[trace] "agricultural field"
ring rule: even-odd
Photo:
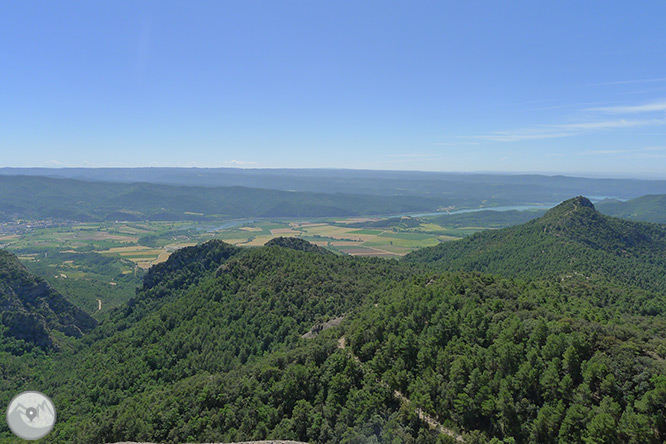
[[[359,227],[364,224],[381,225],[382,219],[349,218],[345,219],[282,220],[248,220],[213,222],[152,222],[132,223],[128,222],[79,224],[67,227],[39,228],[20,234],[6,235],[0,234],[0,246],[21,255],[47,252],[94,253],[126,260],[143,270],[166,260],[173,251],[213,239],[220,239],[238,246],[261,246],[276,236],[297,236],[337,253],[364,256],[396,257],[404,255],[415,249],[432,246],[442,242],[458,239],[483,227],[447,227],[424,220],[410,218],[409,226]]]
[[[198,244],[213,239],[220,239],[235,245],[247,247],[261,246],[273,238],[283,236],[299,237],[341,255],[399,258],[414,250],[461,238],[484,228],[484,219],[465,220],[471,226],[462,226],[459,220],[447,227],[438,220],[423,218],[398,217],[385,219],[367,218],[288,220],[225,220],[217,222],[184,222],[180,221],[92,223],[50,226],[49,221],[26,222],[24,230],[0,233],[0,247],[14,252],[30,270],[45,279],[81,308],[98,317],[132,297],[146,270],[152,266],[165,261],[177,249]]]

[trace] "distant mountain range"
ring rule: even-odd
[[[454,202],[462,196],[476,202],[475,207],[484,201],[528,203],[532,202],[553,203],[562,201],[574,195],[585,195],[597,198],[612,197],[627,199],[649,194],[666,194],[666,180],[605,179],[529,174],[499,174],[356,170],[334,169],[255,169],[219,168],[0,168],[0,175],[30,175],[102,182],[135,183],[141,182],[158,184],[215,187],[229,187],[236,186],[287,191],[302,191],[326,193],[363,194],[386,196],[409,195],[437,197],[442,196]]]
[[[444,197],[420,196],[381,196],[296,192],[238,187],[203,187],[162,185],[146,183],[130,183],[93,182],[32,176],[0,176],[0,220],[53,218],[80,221],[125,220],[206,220],[223,217],[303,217],[348,216],[375,214],[389,214],[419,211],[434,211],[441,206],[448,205],[453,201]],[[472,203],[471,199],[459,199],[455,202]]]
[[[479,232],[463,240],[442,243],[437,246],[412,252],[404,258],[407,262],[432,264],[440,269],[455,271],[477,271],[500,274],[506,276],[580,278],[608,282],[663,292],[666,287],[666,227],[654,224],[628,221],[600,214],[588,199],[580,196],[563,202],[540,217],[524,224],[493,231]]]
[[[643,181],[536,176],[464,175],[437,173],[396,173],[395,177],[385,172],[321,170],[270,170],[266,171],[165,169],[70,169],[58,170],[36,169],[0,169],[0,221],[19,219],[61,219],[77,221],[130,220],[208,220],[225,217],[318,217],[404,214],[435,211],[442,208],[472,208],[487,206],[535,203],[551,203],[587,189],[601,196],[636,197],[647,192],[666,191],[666,181]],[[601,211],[639,220],[664,221],[664,197],[647,196],[624,203],[605,200],[600,206]],[[497,219],[497,227],[525,221],[535,214],[511,214],[483,216]],[[250,188],[243,186],[211,186],[217,180],[223,183],[246,183],[267,188]],[[446,220],[463,223],[471,216],[457,215]],[[130,181],[139,178],[172,184]],[[50,176],[18,175],[14,173],[46,174]],[[293,191],[285,191],[286,185],[294,185]]]

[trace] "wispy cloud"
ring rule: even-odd
[[[472,145],[478,145],[479,143],[480,142],[465,141],[463,142],[437,142],[432,145],[439,146],[451,146]]]
[[[488,135],[474,136],[474,138],[490,141],[509,142],[555,138],[571,136],[573,134],[569,132],[559,132],[551,130],[543,128],[545,129],[527,129],[511,131],[498,131]]]
[[[588,111],[618,114],[630,114],[652,112],[666,111],[666,100],[657,102],[638,105],[630,105],[588,108],[583,111]]]
[[[413,158],[417,159],[430,158],[438,157],[432,154],[410,153],[393,153],[395,154],[390,154],[386,155],[389,157],[396,158]]]
[[[506,142],[518,142],[522,141],[568,137],[590,132],[616,129],[666,125],[666,118],[639,119],[621,118],[610,120],[603,118],[607,114],[621,114],[632,115],[640,113],[650,113],[666,111],[666,100],[643,104],[588,108],[581,110],[589,113],[597,113],[597,116],[591,115],[587,121],[559,124],[547,124],[521,129],[496,131],[489,134],[470,137],[479,140]]]
[[[644,152],[640,153],[637,153],[630,156],[625,156],[628,158],[652,159],[666,159],[666,153]]]
[[[639,158],[643,159],[650,158],[662,158],[666,157],[666,147],[658,147],[651,146],[635,149],[604,149],[585,151],[577,154],[584,156],[588,155],[599,156],[610,156],[621,155],[618,157],[627,158]]]
[[[617,149],[613,150],[594,150],[581,153],[581,154],[592,155],[601,155],[618,154],[630,152],[630,150],[622,149]]]
[[[628,120],[622,119],[620,120],[589,122],[559,125],[554,125],[557,127],[562,129],[571,131],[584,130],[607,129],[624,128],[628,128],[646,126],[654,126],[666,124],[666,119]]]
[[[257,163],[258,162],[250,161],[233,160],[225,162],[224,161],[225,164],[234,165],[256,165]]]
[[[636,84],[655,83],[666,82],[666,78],[654,78],[650,79],[627,80],[616,81],[604,82],[596,84],[597,85],[617,85],[632,84]]]
[[[473,138],[491,141],[510,142],[567,137],[573,136],[585,131],[598,130],[604,130],[622,128],[629,128],[645,126],[654,126],[666,124],[666,119],[630,120],[620,119],[622,120],[601,121],[554,125],[543,125],[539,127],[522,129],[511,131],[497,131],[487,135],[476,136]]]

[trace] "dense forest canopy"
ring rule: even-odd
[[[78,339],[59,335],[60,350],[31,346],[16,354],[8,346],[0,351],[1,401],[7,402],[15,392],[30,388],[50,394],[58,409],[58,423],[44,442],[87,443],[131,441],[176,442],[226,442],[257,439],[292,439],[315,443],[450,443],[460,439],[467,443],[661,443],[666,439],[666,296],[658,270],[662,263],[665,239],[662,226],[622,221],[599,214],[588,200],[580,197],[561,204],[536,221],[419,251],[407,261],[356,258],[330,254],[302,240],[278,239],[261,248],[242,249],[217,240],[176,251],[169,260],[150,269],[131,301],[106,314],[98,326]],[[467,263],[494,264],[493,274],[457,270]],[[599,259],[615,265],[612,274],[595,268]],[[14,442],[9,430],[1,424],[0,442]],[[334,318],[342,324],[306,335]],[[537,272],[546,259],[553,273]],[[515,256],[500,249],[505,243],[515,250]],[[2,266],[14,271],[10,255]]]

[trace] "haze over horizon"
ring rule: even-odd
[[[549,177],[556,177],[560,176],[573,178],[596,179],[632,179],[645,181],[664,180],[664,175],[658,172],[650,173],[579,171],[570,172],[566,171],[514,171],[482,170],[456,171],[413,169],[356,168],[314,167],[293,168],[287,166],[283,167],[217,166],[212,167],[206,166],[153,166],[149,165],[127,166],[100,166],[63,165],[59,166],[0,166],[0,174],[6,174],[11,171],[11,175],[23,175],[22,170],[25,170],[27,175],[41,175],[59,177],[70,177],[70,174],[60,174],[68,170],[89,170],[93,171],[126,170],[189,170],[195,175],[197,170],[242,171],[249,171],[274,172],[278,171],[303,173],[316,171],[341,172],[356,174],[371,173],[400,173],[456,175],[475,175],[516,176],[529,175]]]
[[[3,55],[2,95],[5,106],[0,112],[0,167],[188,167],[309,168],[562,174],[595,177],[663,178],[666,155],[666,61],[661,56],[666,42],[666,3],[650,0],[639,7],[624,3],[582,4],[571,1],[548,4],[538,3],[425,2],[414,4],[285,1],[278,4],[251,2],[118,2],[101,4],[67,0],[56,5],[6,4],[0,7],[0,49]]]

